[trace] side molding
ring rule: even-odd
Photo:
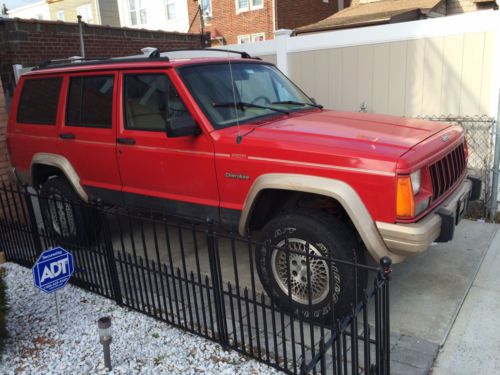
[[[37,164],[46,165],[52,166],[57,168],[62,171],[75,190],[82,200],[88,203],[88,196],[82,187],[80,183],[80,178],[71,164],[66,158],[60,155],[47,153],[38,153],[33,156],[30,169],[31,177],[33,182],[33,166]]]
[[[246,198],[240,219],[239,226],[239,234],[244,235],[246,231],[251,213],[256,199],[261,190],[270,189],[294,191],[317,194],[330,197],[336,200],[343,206],[360,235],[368,251],[373,258],[378,261],[382,256],[390,256],[394,263],[401,262],[405,257],[390,252],[383,240],[371,216],[359,196],[353,188],[344,182],[338,180],[321,177],[295,174],[268,174],[257,177]]]

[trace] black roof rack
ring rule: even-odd
[[[157,49],[152,52],[148,55],[144,55],[143,57],[105,58],[83,58],[77,57],[65,59],[49,60],[40,63],[32,70],[40,70],[78,66],[83,66],[107,64],[111,64],[133,62],[141,62],[150,60],[163,61],[167,62],[171,60],[166,56],[161,56],[161,53],[194,51],[202,51],[239,54],[241,58],[261,60],[260,58],[251,56],[247,53],[248,52],[222,49],[202,48],[193,48],[189,49],[180,49],[161,51]]]
[[[76,64],[83,61],[99,61],[107,59],[105,58],[85,58],[77,56],[74,57],[65,59],[61,59],[47,60],[40,63],[35,67],[38,68],[43,68],[48,67],[54,65],[64,65],[69,63]]]
[[[160,51],[156,50],[151,53],[150,56],[154,55],[156,56],[161,54],[162,53],[176,52],[195,51],[203,51],[214,52],[229,53],[238,54],[242,57],[240,58],[251,59],[258,59],[260,58],[255,58],[248,54],[247,52],[243,51],[239,51],[226,49],[216,48],[192,48],[188,49],[176,49],[172,50]]]

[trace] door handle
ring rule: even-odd
[[[132,145],[136,144],[136,140],[132,138],[117,138],[117,143],[127,145]]]
[[[75,134],[71,133],[60,133],[59,136],[61,139],[74,139],[76,138]]]

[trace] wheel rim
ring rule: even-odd
[[[48,201],[48,205],[51,222],[52,227],[55,233],[61,236],[67,237],[71,235],[75,235],[76,231],[76,226],[74,218],[73,211],[70,204],[64,201],[64,198],[58,194],[54,194],[49,197]]]
[[[282,292],[288,296],[289,294],[289,282],[288,277],[291,276],[290,282],[291,296],[293,301],[306,305],[320,303],[326,298],[330,290],[329,283],[329,269],[328,264],[325,260],[309,257],[309,268],[310,282],[309,280],[307,262],[308,257],[299,253],[306,253],[306,246],[308,246],[307,254],[317,256],[325,256],[316,247],[301,239],[291,238],[286,241],[284,239],[275,246],[282,249],[288,241],[288,246],[291,252],[288,252],[288,265],[287,262],[287,252],[279,249],[275,249],[272,254],[271,261],[273,276]],[[311,296],[309,296],[309,287],[311,292]]]

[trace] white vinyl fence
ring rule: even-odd
[[[401,23],[292,36],[290,30],[277,30],[274,40],[242,45],[229,45],[229,49],[241,50],[275,64],[308,94],[329,109],[372,112],[410,117],[462,118],[466,123],[469,116],[473,122],[479,118],[498,118],[500,87],[500,11],[491,10],[452,16]],[[487,174],[496,170],[498,175],[498,157],[494,157],[494,123],[491,119],[493,126],[487,127],[488,147],[480,148],[495,165],[490,164],[482,171]],[[500,140],[496,146],[496,153],[500,155]],[[493,185],[496,180],[492,172]],[[495,191],[491,184],[488,189]]]

